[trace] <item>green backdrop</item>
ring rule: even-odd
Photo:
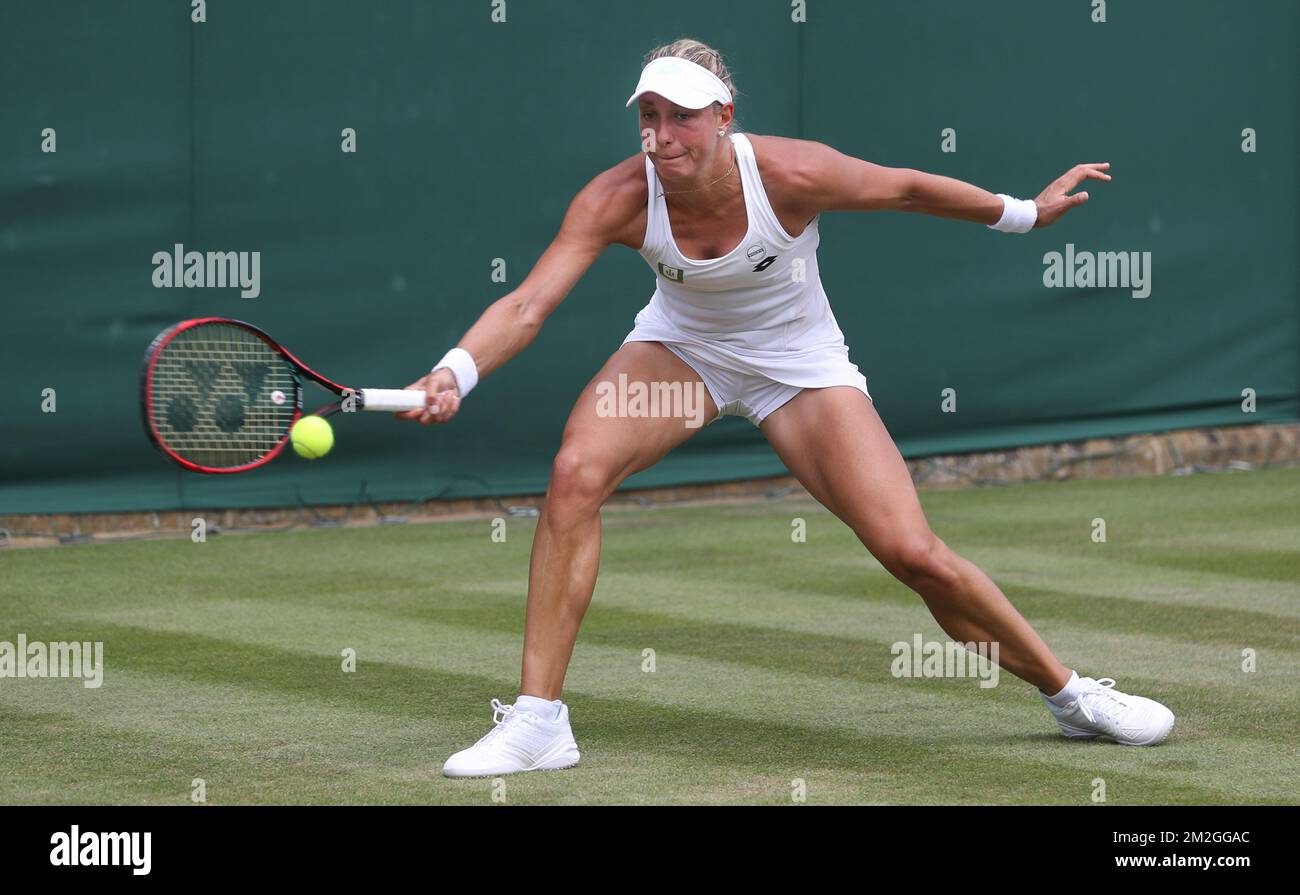
[[[1112,161],[1114,183],[1089,186],[1093,201],[1050,229],[1013,237],[957,221],[898,214],[826,213],[819,259],[826,290],[884,420],[907,457],[1184,427],[1295,420],[1300,410],[1300,295],[1297,288],[1298,4],[1284,0],[1227,6],[1208,0],[1109,2],[1104,24],[1084,0],[810,1],[802,24],[786,0],[665,0],[652,4],[507,0],[505,23],[493,23],[491,0],[277,3],[212,0],[197,24],[186,1],[6,0],[0,11],[0,299],[3,303],[0,514],[347,502],[365,485],[376,500],[542,492],[572,400],[622,339],[653,289],[652,275],[635,252],[616,246],[599,259],[525,353],[483,382],[450,426],[424,428],[368,413],[340,422],[335,454],[314,464],[290,456],[250,475],[203,477],[174,469],[145,440],[138,413],[139,359],[154,333],[190,315],[230,315],[260,324],[320,371],[342,382],[400,387],[422,374],[489,304],[519,283],[554,235],[569,200],[586,181],[639,148],[634,111],[623,108],[648,48],[686,34],[727,53],[740,91],[736,116],[746,131],[818,139],[858,158],[958,177],[992,190],[1030,198],[1075,162]],[[756,428],[727,418],[628,483],[631,487],[778,475],[783,468]],[[180,242],[190,249],[261,252],[262,295],[241,299],[236,289],[154,289],[151,256]],[[1127,289],[1043,287],[1043,255],[1069,244],[1080,250],[1151,252],[1151,296],[1138,300]],[[342,128],[356,128],[358,152],[340,152]],[[958,412],[941,412],[942,389],[957,389]],[[508,283],[491,282],[493,258],[506,260]],[[1256,390],[1257,412],[1242,412],[1242,389]],[[1254,128],[1258,151],[1242,152],[1242,129]],[[57,153],[42,152],[43,129],[56,130]],[[57,412],[42,412],[42,390],[53,388]],[[955,130],[957,152],[943,152],[943,129]]]

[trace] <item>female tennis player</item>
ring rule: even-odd
[[[1113,680],[1082,677],[1062,664],[984,572],[949,548],[929,527],[905,463],[876,411],[863,376],[852,362],[818,275],[819,214],[826,210],[905,211],[964,220],[1015,233],[1049,225],[1089,196],[1070,192],[1087,179],[1109,181],[1108,163],[1077,164],[1030,201],[992,193],[955,179],[857,160],[815,141],[742,134],[734,128],[734,85],[720,54],[696,40],[683,39],[651,51],[628,105],[637,104],[643,151],[598,175],[575,196],[557,236],[519,288],[492,304],[431,372],[409,386],[427,391],[427,408],[397,415],[426,424],[449,422],[477,381],[522,351],[600,253],[615,243],[640,252],[655,273],[657,288],[624,342],[582,392],[566,423],[535,534],[531,556],[520,693],[511,705],[492,699],[495,727],[474,745],[449,757],[442,770],[447,777],[484,776],[573,767],[580,759],[562,692],[566,669],[598,575],[602,504],[626,477],[650,466],[701,429],[679,414],[621,415],[602,412],[601,383],[677,383],[700,394],[706,421],[739,414],[758,426],[786,466],[815,498],[849,526],[885,568],[919,595],[953,641],[998,643],[999,665],[1037,688],[1064,736],[1074,739],[1108,738],[1126,745],[1155,745],[1166,738],[1175,720],[1160,702],[1115,691]]]

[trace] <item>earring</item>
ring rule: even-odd
[[[720,129],[718,132],[718,136],[722,137],[725,133],[725,129]]]

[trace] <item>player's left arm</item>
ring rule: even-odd
[[[963,181],[908,168],[885,167],[846,155],[816,141],[805,141],[796,168],[801,192],[817,210],[901,211],[969,221],[989,225],[997,222],[1003,214],[1003,201],[995,194]],[[1110,180],[1109,163],[1077,164],[1048,185],[1034,200],[1038,212],[1036,228],[1050,225],[1068,210],[1087,201],[1088,192],[1070,193],[1086,179]]]

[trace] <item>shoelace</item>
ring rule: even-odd
[[[1096,723],[1094,712],[1087,700],[1090,696],[1094,702],[1098,702],[1097,709],[1104,711],[1108,703],[1113,703],[1123,709],[1128,709],[1128,704],[1114,694],[1110,688],[1114,687],[1116,682],[1109,678],[1102,678],[1095,681],[1096,686],[1090,687],[1079,695],[1078,702],[1081,710],[1090,723]]]
[[[517,719],[522,720],[525,714],[531,713],[517,711],[513,704],[502,704],[498,698],[493,698],[490,704],[493,710],[493,716],[494,728],[479,742],[489,742],[508,727],[511,722]]]
[[[515,713],[515,708],[513,704],[502,704],[499,699],[493,698],[490,704],[493,709],[493,718],[494,724],[499,725]]]

